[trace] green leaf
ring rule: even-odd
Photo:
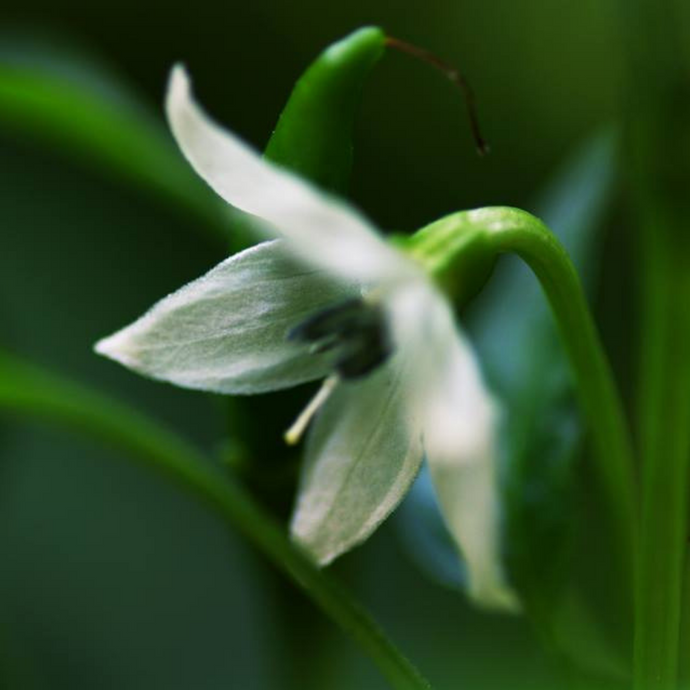
[[[204,226],[218,236],[226,233],[222,206],[197,178],[175,146],[162,120],[146,108],[133,90],[91,55],[83,54],[53,42],[6,36],[0,38],[0,121],[5,129],[23,133],[43,145],[48,144],[71,158],[90,164],[105,173],[117,176],[201,218]]]

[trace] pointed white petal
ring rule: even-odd
[[[501,538],[497,467],[497,443],[499,412],[496,403],[483,382],[478,363],[469,345],[455,325],[450,305],[439,296],[427,305],[423,329],[427,336],[424,350],[418,355],[417,383],[415,387],[417,394],[416,403],[423,426],[425,451],[444,518],[464,557],[469,577],[469,594],[475,602],[485,607],[514,611],[519,609],[519,603],[506,578],[501,557]]]
[[[361,381],[341,383],[328,400],[310,431],[301,486],[291,527],[293,537],[307,549],[319,563],[326,564],[344,552],[366,539],[397,505],[408,490],[420,466],[422,451],[419,427],[409,419],[401,390],[405,384],[405,372],[392,360]]]
[[[309,354],[307,347],[287,340],[289,330],[314,313],[358,293],[357,288],[334,281],[331,277],[296,262],[284,250],[282,240],[257,245],[224,261],[204,276],[158,302],[149,312],[128,327],[97,343],[96,351],[115,360],[140,373],[186,387],[225,393],[251,394],[289,387],[325,376],[331,367],[325,355]]]
[[[299,255],[320,267],[363,282],[380,281],[414,269],[410,261],[386,244],[359,213],[298,177],[266,161],[234,135],[213,122],[194,101],[189,79],[183,67],[178,65],[172,69],[167,95],[166,108],[171,128],[182,151],[196,171],[223,199],[236,208],[262,219],[272,231],[293,241],[293,248]]]
[[[428,456],[433,481],[444,519],[462,554],[467,568],[469,582],[468,594],[475,603],[483,607],[517,613],[521,609],[518,597],[507,581],[501,559],[499,509],[496,491],[496,471],[489,451],[485,457],[455,464],[437,456]]]

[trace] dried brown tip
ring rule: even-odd
[[[460,71],[431,52],[414,45],[391,36],[387,36],[385,42],[386,46],[407,54],[429,64],[443,74],[462,91],[466,103],[470,124],[471,131],[478,154],[483,156],[489,153],[490,148],[481,133],[474,95],[470,86]]]

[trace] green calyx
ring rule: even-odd
[[[421,229],[411,236],[396,241],[397,246],[419,263],[456,305],[462,306],[479,292],[490,278],[496,261],[497,255],[489,233],[469,220],[469,212],[460,212],[444,217]]]

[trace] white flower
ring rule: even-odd
[[[414,480],[423,458],[427,457],[444,516],[468,567],[470,596],[481,605],[512,610],[519,606],[501,567],[496,480],[496,441],[497,407],[482,380],[476,359],[456,324],[449,303],[414,260],[386,243],[366,219],[342,201],[326,195],[298,177],[268,163],[231,134],[211,121],[193,100],[186,72],[179,66],[172,71],[167,98],[167,113],[176,140],[194,169],[227,203],[253,216],[271,239],[229,258],[202,277],[160,301],[138,321],[98,343],[95,350],[143,374],[186,387],[231,394],[256,394],[294,386],[308,381],[325,379],[320,391],[286,436],[295,442],[310,423],[302,481],[291,525],[293,537],[322,565],[366,539],[398,504]]]

